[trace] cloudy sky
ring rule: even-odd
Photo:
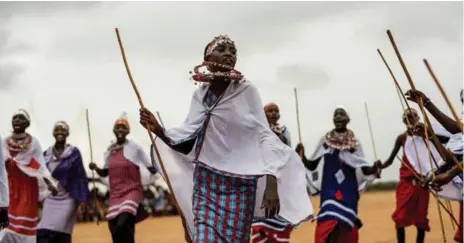
[[[204,47],[217,34],[227,34],[236,41],[239,52],[238,70],[242,71],[260,90],[263,102],[273,101],[280,105],[283,124],[288,126],[293,136],[293,143],[297,144],[297,129],[293,87],[298,87],[302,138],[308,151],[312,150],[321,136],[332,127],[331,118],[336,105],[345,105],[352,119],[351,127],[360,138],[369,159],[374,160],[363,102],[368,103],[378,155],[381,159],[387,159],[396,137],[404,128],[400,119],[402,111],[393,83],[375,49],[381,49],[403,88],[407,90],[408,84],[395,56],[385,31],[391,29],[417,87],[429,95],[438,106],[449,112],[435,85],[423,65],[422,58],[428,59],[456,108],[460,111],[459,91],[462,87],[463,75],[463,11],[462,2],[251,2],[103,2],[99,3],[83,2],[0,2],[0,100],[3,117],[0,121],[0,134],[6,137],[11,131],[11,115],[17,108],[25,108],[31,113],[32,121],[30,132],[37,136],[45,148],[53,143],[51,132],[55,120],[66,120],[71,126],[70,142],[80,147],[86,159],[90,157],[85,118],[85,109],[89,108],[95,161],[101,163],[102,153],[112,138],[112,124],[122,111],[128,112],[132,127],[132,136],[148,146],[148,135],[138,124],[138,104],[129,82],[119,51],[114,28],[119,27],[132,72],[147,107],[154,111],[159,111],[167,128],[182,123],[188,109],[191,94],[195,87],[189,79],[189,71],[201,61]],[[383,179],[398,179],[397,164],[384,171]]]

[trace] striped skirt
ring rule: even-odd
[[[254,212],[257,183],[257,178],[250,178],[238,177],[231,175],[227,175],[221,172],[215,171],[199,163],[195,166],[194,179],[193,204],[194,224],[193,243],[249,243],[250,239],[250,230]]]

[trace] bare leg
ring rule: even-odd
[[[403,228],[397,228],[397,232],[396,230],[397,236],[397,242],[400,243],[405,243],[405,229]]]
[[[417,228],[417,234],[416,243],[424,243],[425,237],[425,231],[423,229]]]

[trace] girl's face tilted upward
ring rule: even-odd
[[[236,64],[237,60],[237,50],[234,44],[226,42],[218,45],[217,46],[206,59],[208,61],[213,62],[219,64],[225,65],[229,67],[234,68]]]

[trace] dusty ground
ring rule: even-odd
[[[360,216],[365,226],[360,230],[360,243],[396,243],[395,231],[391,216],[395,203],[394,192],[381,192],[377,193],[364,193],[359,206]],[[143,221],[137,225],[136,232],[136,243],[183,243],[183,233],[180,219],[176,217],[167,217],[165,218],[155,218]],[[112,243],[106,221],[97,226],[96,224],[81,224],[77,225],[74,231],[73,238],[73,243]],[[430,243],[444,243],[441,231],[440,221],[437,209],[436,199],[431,198],[429,210],[429,215],[431,232],[427,233],[425,242]],[[306,243],[314,241],[314,237],[315,223],[305,223],[292,233],[291,243]],[[454,242],[452,239],[455,232],[451,224],[450,218],[442,209],[443,214],[443,218],[447,242]],[[415,242],[416,229],[411,227],[407,229],[407,242]],[[453,202],[453,209],[455,216],[458,220],[459,204]],[[318,206],[318,198],[312,198],[313,205]]]

